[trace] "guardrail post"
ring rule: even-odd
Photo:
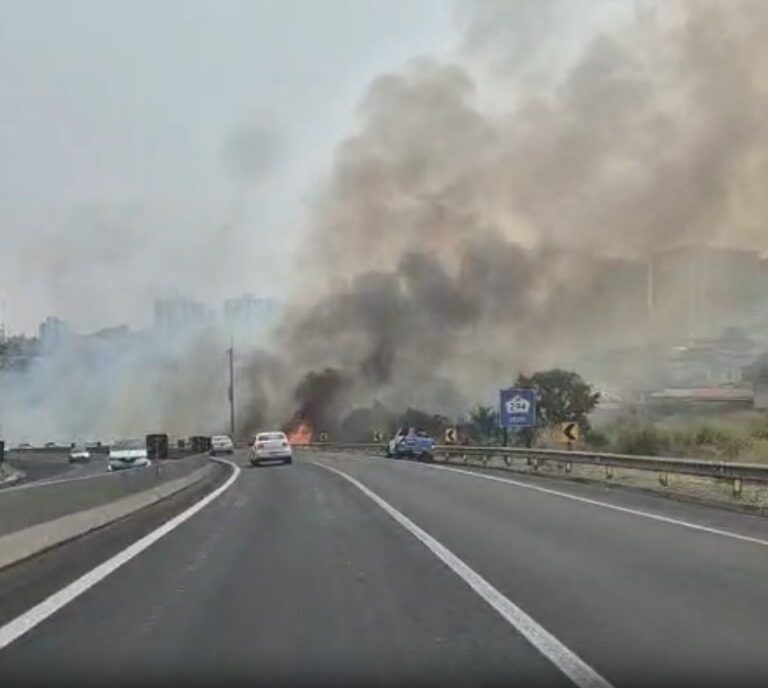
[[[529,464],[534,472],[538,470],[539,463],[537,459],[529,459]]]
[[[609,480],[613,478],[613,467],[611,466],[605,466],[605,476],[607,480]]]
[[[466,464],[468,463],[468,456],[465,452],[465,454],[462,454],[462,458],[465,465]]]
[[[733,478],[733,496],[739,498],[742,494],[742,478]]]
[[[510,456],[506,455],[504,457],[504,462],[507,467],[509,467],[512,465],[511,458]]]
[[[565,472],[567,473],[571,473],[572,471],[572,463],[571,461],[567,461],[566,463],[565,461]]]
[[[665,487],[668,486],[668,474],[665,472],[660,472],[658,475],[658,481],[660,485]]]

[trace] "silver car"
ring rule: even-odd
[[[280,431],[274,431],[272,432],[264,432],[256,434],[251,447],[251,456],[250,461],[252,466],[258,466],[262,461],[278,460],[286,464],[292,463],[292,449],[285,433]]]
[[[215,435],[211,437],[211,447],[209,453],[212,457],[221,454],[226,454],[230,455],[234,453],[234,444],[230,437],[226,435]]]

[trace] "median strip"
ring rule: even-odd
[[[0,628],[0,651],[31,630],[64,606],[68,604],[163,537],[192,517],[229,488],[239,476],[240,468],[232,462],[220,459],[213,460],[232,466],[233,472],[225,483],[184,511],[109,559],[14,619]]]
[[[212,470],[212,465],[206,465],[185,476],[165,482],[146,490],[132,494],[100,506],[72,513],[50,521],[45,521],[0,537],[0,568],[11,565],[54,546],[98,528],[150,505],[179,491],[205,478]]]

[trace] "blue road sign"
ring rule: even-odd
[[[519,428],[536,427],[536,403],[535,390],[510,388],[500,390],[500,425],[505,428]]]

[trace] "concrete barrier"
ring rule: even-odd
[[[208,464],[183,477],[161,483],[151,488],[94,508],[69,514],[56,519],[38,524],[0,537],[0,568],[16,563],[56,545],[101,527],[170,496],[181,490],[194,484],[210,475],[216,470],[216,466]]]
[[[25,475],[23,471],[15,469],[10,469],[6,467],[0,466],[0,488],[8,487],[17,483],[23,479]]]
[[[104,473],[57,481],[24,484],[0,490],[0,536],[77,511],[81,511],[114,501],[133,493],[148,489],[160,483],[183,476],[208,463],[210,459],[203,454],[185,459],[161,462],[159,477],[155,464],[145,467],[128,469],[111,473],[104,469]]]
[[[154,466],[135,469],[53,484],[32,484],[0,491],[0,568],[10,565],[60,543],[102,526],[161,500],[212,475],[221,465],[209,461],[208,456],[196,456],[162,465],[159,478]]]

